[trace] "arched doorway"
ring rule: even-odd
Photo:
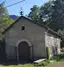
[[[25,41],[23,41],[19,43],[18,46],[18,60],[21,61],[28,61],[30,58],[30,48],[29,44]]]

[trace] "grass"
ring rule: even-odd
[[[28,63],[27,64],[23,64],[11,65],[0,65],[0,67],[35,67],[34,64]]]
[[[30,63],[18,64],[0,64],[0,67],[44,67],[48,65],[49,64],[50,64],[54,63],[52,64],[59,63],[63,62],[64,64],[64,55],[58,55],[53,57],[49,60],[43,61],[38,64]],[[54,62],[49,62],[52,61]]]
[[[0,67],[43,67],[49,64],[48,63],[47,61],[43,61],[38,64],[30,63],[18,64],[5,64],[7,63],[3,64],[0,64]]]
[[[7,63],[3,64],[0,64],[0,67],[43,67],[49,64],[49,62],[47,61],[43,61],[38,64],[30,63],[18,64],[5,64]]]
[[[42,61],[41,63],[37,64],[30,63],[20,64],[7,64],[9,65],[5,64],[0,64],[0,67],[44,67],[48,65],[48,64],[52,64],[61,63],[62,61],[50,63],[49,61]],[[64,61],[63,62],[64,64]]]

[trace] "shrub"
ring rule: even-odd
[[[64,54],[60,54],[62,55],[57,55],[51,58],[51,60],[54,60],[59,61],[64,60]]]
[[[49,64],[49,61],[43,61],[39,63],[38,66],[45,66]]]

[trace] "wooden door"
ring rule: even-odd
[[[28,43],[24,41],[22,42],[18,45],[18,51],[19,57],[19,61],[28,61],[30,58],[30,48]]]

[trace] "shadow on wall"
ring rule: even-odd
[[[52,46],[52,52],[53,56],[57,55],[57,47],[56,46]]]
[[[13,47],[15,51],[14,56],[15,54],[14,58],[16,59],[7,59],[5,51],[5,43],[4,38],[1,42],[0,40],[0,64],[5,65],[11,65],[15,64],[15,65],[19,63],[23,64],[24,63],[28,63],[33,61],[31,60],[25,62],[21,61],[23,62],[18,62],[17,59],[17,47],[16,46],[12,47],[14,46],[9,46],[12,48]],[[12,58],[12,57],[11,56],[11,58]]]
[[[6,62],[6,58],[5,49],[5,43],[4,39],[2,40],[0,40],[0,63],[4,62],[5,60]]]
[[[52,46],[51,49],[48,47],[46,47],[47,57],[47,59],[50,59],[52,57],[56,55],[57,55],[57,47],[56,46]],[[50,56],[51,54],[51,57]]]

